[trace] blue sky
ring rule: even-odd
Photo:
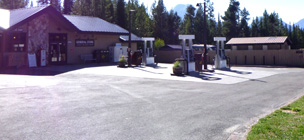
[[[250,17],[262,16],[264,11],[265,11],[265,8],[269,14],[275,11],[282,18],[284,22],[289,23],[296,23],[300,20],[304,18],[304,0],[239,0],[241,9],[245,8],[249,11],[250,15]],[[171,10],[172,9],[178,4],[191,4],[195,6],[197,2],[203,2],[203,0],[163,0],[167,8],[167,10]],[[214,6],[215,10],[214,14],[216,15],[219,13],[224,16],[224,12],[227,10],[230,0],[211,0],[211,2],[214,2]],[[140,3],[144,3],[150,9],[154,1],[155,0],[139,0]]]
[[[284,22],[294,24],[292,23],[296,23],[299,21],[304,18],[304,0],[238,0],[240,3],[241,10],[245,7],[249,11],[251,19],[254,17],[258,16],[262,16],[265,9],[270,13],[274,12],[278,13],[281,18],[282,18]],[[191,4],[195,6],[198,2],[202,2],[205,0],[163,0],[166,7],[168,11],[174,8],[176,5],[181,4]],[[218,13],[222,15],[223,16],[225,11],[227,10],[230,0],[212,0],[210,1],[214,3],[215,12],[214,10],[214,13],[217,18]],[[139,0],[140,3],[143,3],[150,9],[155,0]],[[31,1],[35,2],[38,0],[33,0]],[[61,0],[62,2],[65,0]],[[125,0],[126,2],[129,0]]]

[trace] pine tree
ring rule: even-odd
[[[171,25],[169,26],[168,27],[168,31],[169,33],[167,39],[168,37],[167,43],[170,44],[178,44],[179,41],[178,36],[178,30],[181,22],[181,18],[178,15],[176,11],[175,13],[172,9],[168,14],[167,25]]]
[[[256,37],[260,36],[259,33],[260,32],[259,29],[260,31],[259,24],[260,22],[258,17],[256,17],[256,18],[252,20],[251,28],[250,32],[251,30],[250,36],[252,37]]]
[[[203,29],[204,23],[203,25],[204,19],[203,6],[202,8],[201,4],[197,10],[194,23],[195,35],[195,43],[202,43],[203,41]]]
[[[165,39],[167,36],[167,32],[166,28],[167,28],[166,22],[167,20],[167,16],[168,14],[165,6],[164,5],[163,0],[159,0],[156,7],[156,1],[152,6],[152,12],[153,22],[154,36],[157,38],[164,39],[162,40],[168,41]]]
[[[270,32],[270,36],[277,36],[279,31],[279,26],[278,28],[279,24],[279,18],[277,13],[274,12],[269,15],[269,20],[270,30],[269,28]]]
[[[63,10],[63,14],[68,14],[69,15],[72,11],[73,4],[73,0],[64,0],[64,2],[63,6],[64,6]]]
[[[107,20],[109,22],[114,23],[115,22],[114,7],[114,6],[111,0],[106,0],[105,3],[105,8],[104,6],[105,12],[105,20]]]
[[[250,18],[247,17],[250,15],[248,11],[247,11],[245,7],[241,12],[241,22],[239,28],[239,36],[242,37],[249,37],[250,35],[250,29],[248,25],[248,22],[247,22]]]
[[[151,24],[151,19],[150,21],[149,16],[146,12],[146,9],[144,5],[142,4],[141,6],[136,9],[136,13],[134,14],[135,18],[135,23],[133,25],[137,28],[135,29],[137,30],[133,31],[136,35],[145,37],[150,36],[151,36],[151,28],[149,27]]]
[[[28,0],[0,0],[0,8],[9,9],[14,9],[23,8],[27,6],[29,2]]]
[[[195,12],[195,8],[191,5],[190,4],[187,8],[187,12],[184,17],[184,22],[183,20],[184,24],[182,25],[184,25],[183,32],[185,34],[194,34],[194,24]]]
[[[45,5],[49,4],[49,0],[37,0],[37,3],[40,5]]]
[[[100,4],[101,9],[100,7],[101,11],[99,12],[100,11],[96,12],[96,10],[95,13],[97,13],[98,16],[96,17],[100,17],[102,19],[106,20],[106,4],[107,6],[106,2],[108,1],[104,0],[101,0],[101,6]]]
[[[61,0],[50,0],[50,4],[56,8],[58,12],[59,10],[61,13]]]
[[[135,24],[138,24],[134,21],[136,21],[136,17],[138,6],[139,8],[138,1],[139,0],[129,0],[126,6],[126,9],[125,9],[127,20],[126,19],[127,23],[126,21],[127,25],[127,29],[129,30],[130,25],[129,27],[130,19],[131,21],[131,29],[132,33],[136,32],[137,28],[136,26],[138,26]],[[131,16],[130,16],[129,14],[131,14]],[[132,11],[131,13],[129,12]],[[131,17],[131,19],[129,18]]]
[[[220,36],[219,37],[223,36],[222,29],[223,28],[222,25],[223,27],[222,22],[220,18],[220,13],[218,16],[217,28],[216,31],[217,31],[216,36]]]
[[[228,39],[228,40],[233,37],[237,37],[238,35],[238,31],[237,29],[239,17],[239,13],[240,9],[239,7],[240,3],[238,1],[234,0],[230,0],[230,3],[228,8],[226,12],[225,11],[225,16],[221,18],[224,20],[223,25],[223,33]]]
[[[96,11],[96,8],[95,10],[93,6],[92,8],[92,4],[94,1],[92,3],[92,0],[76,0],[74,3],[72,10],[72,13],[76,15],[89,16],[95,16],[94,11]]]
[[[208,10],[207,15],[207,35],[206,40],[207,38],[207,43],[210,44],[214,42],[214,38],[212,37],[216,36],[216,25],[217,25],[215,20],[213,12],[214,12],[213,2],[210,2],[210,0],[207,0],[206,2],[207,12]]]
[[[50,4],[51,5],[59,11],[61,11],[61,0],[39,0],[37,1],[38,5],[45,5]]]
[[[270,36],[269,29],[269,13],[268,15],[267,10],[265,10],[263,14],[263,16],[261,22],[261,26],[260,24],[261,28],[261,36]]]
[[[126,16],[125,9],[125,4],[124,0],[118,0],[117,4],[116,13],[116,22],[120,27],[125,28],[126,28],[127,24],[126,26],[126,19],[125,14]]]

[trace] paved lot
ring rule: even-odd
[[[195,140],[208,139],[239,139],[258,118],[304,95],[304,70],[299,68],[272,68],[238,67],[234,68],[230,71],[216,71],[212,73],[191,73],[191,76],[179,77],[171,76],[171,65],[161,64],[160,67],[133,68],[121,69],[111,66],[92,66],[88,68],[81,66],[57,66],[14,71],[10,74],[0,74],[0,136],[1,140],[12,139],[102,139],[126,140],[157,139],[161,140],[168,139],[191,139]],[[10,73],[6,71],[1,73]]]

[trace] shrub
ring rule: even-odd
[[[119,62],[126,63],[127,61],[124,56],[125,55],[122,55],[119,60]]]
[[[160,39],[156,39],[154,45],[156,50],[158,50],[162,47],[166,45],[165,44],[164,40]]]
[[[180,67],[181,67],[180,64],[180,63],[181,62],[177,61],[173,64],[173,68]]]

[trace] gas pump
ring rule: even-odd
[[[194,35],[179,35],[179,39],[182,40],[182,58],[184,58],[187,62],[187,72],[184,73],[186,73],[195,71],[194,53],[193,50],[192,44],[193,44],[192,40],[196,38],[195,37]],[[189,46],[190,47],[186,48],[186,40],[188,40],[188,44]]]
[[[144,42],[143,57],[143,59],[142,60],[144,65],[151,65],[155,63],[155,59],[153,55],[153,41],[156,39],[154,38],[142,38]],[[150,42],[150,48],[147,47],[147,43]]]
[[[229,69],[229,67],[227,65],[227,58],[225,54],[224,43],[225,40],[226,42],[226,38],[224,37],[214,37],[214,41],[218,42],[217,43],[216,53],[215,58],[215,69]],[[221,47],[220,45],[221,43]]]

